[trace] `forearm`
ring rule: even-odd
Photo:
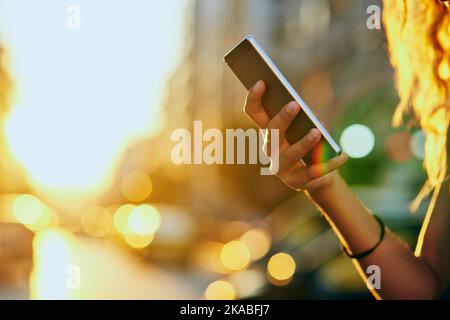
[[[374,252],[368,256],[355,262],[359,272],[364,277],[368,266],[375,265],[379,267],[381,272],[381,288],[372,293],[388,299],[416,299],[420,298],[427,299],[435,298],[439,290],[435,276],[431,268],[422,259],[415,257],[411,249],[388,230],[384,239]],[[353,253],[359,253],[373,247],[379,239],[380,233],[380,227],[369,211],[352,192],[340,176],[336,173],[328,187],[309,192],[309,196],[319,207],[344,245]]]

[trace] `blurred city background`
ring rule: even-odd
[[[423,215],[423,206],[414,214],[408,209],[425,178],[422,168],[424,134],[411,126],[393,130],[389,122],[398,101],[387,55],[383,30],[369,30],[366,25],[368,5],[381,5],[379,0],[206,0],[142,1],[107,0],[48,1],[0,0],[0,299],[256,299],[372,299],[350,261],[340,253],[338,240],[315,208],[302,193],[293,192],[275,177],[259,175],[260,165],[176,165],[171,162],[172,130],[193,127],[193,120],[202,120],[204,128],[250,128],[253,124],[241,113],[246,92],[222,60],[223,55],[247,34],[253,34],[351,158],[340,172],[368,207],[386,220],[387,225],[413,247]],[[81,10],[80,30],[71,30],[66,27],[67,7],[75,3]]]

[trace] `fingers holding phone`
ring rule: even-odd
[[[294,100],[282,108],[271,120],[262,106],[262,99],[265,89],[264,81],[258,81],[249,91],[244,109],[245,112],[260,128],[275,129],[279,130],[280,143],[278,155],[270,155],[271,146],[270,145],[271,139],[266,135],[263,151],[270,158],[276,156],[278,157],[278,169],[276,174],[284,182],[291,187],[297,190],[311,190],[325,185],[331,181],[331,173],[340,167],[348,160],[348,156],[344,153],[337,156],[326,162],[314,164],[310,166],[306,166],[301,160],[319,144],[321,140],[321,132],[316,128],[312,128],[303,138],[291,145],[287,141],[285,137],[286,131],[302,108]]]
[[[274,117],[291,120],[287,129],[277,125],[283,131],[283,135],[290,144],[294,144],[307,134],[310,129],[317,128],[322,135],[321,142],[302,160],[308,165],[329,161],[333,157],[341,153],[341,149],[321,123],[312,110],[300,96],[263,49],[256,41],[253,36],[248,35],[224,56],[224,60],[236,76],[249,91],[244,110],[257,125],[262,128],[268,127]],[[292,105],[292,111],[298,112],[292,120],[289,116],[289,109],[282,109],[294,100],[298,105]]]
[[[248,116],[257,126],[261,128],[265,128],[270,120],[270,118],[262,106],[262,98],[266,90],[266,86],[264,81],[260,80],[249,90],[244,107],[244,111]]]
[[[344,164],[348,160],[348,156],[344,153],[341,154],[324,163],[320,163],[307,166],[298,162],[289,167],[290,163],[285,163],[286,159],[282,159],[283,155],[281,153],[279,163],[280,168],[277,176],[286,184],[297,191],[304,190],[310,191],[321,187],[325,187],[331,183],[333,177],[337,172],[336,170]]]

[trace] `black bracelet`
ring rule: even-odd
[[[380,236],[379,240],[375,245],[375,246],[366,251],[363,252],[358,254],[351,254],[345,246],[341,244],[341,248],[344,253],[350,258],[355,259],[360,259],[365,257],[371,254],[381,243],[384,238],[385,234],[385,226],[383,222],[379,216],[373,215],[373,216],[377,221],[380,227]]]

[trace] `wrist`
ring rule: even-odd
[[[338,171],[337,169],[329,174],[328,181],[322,185],[314,189],[310,190],[307,191],[307,192],[313,200],[319,199],[327,196],[330,195],[336,194],[335,192],[339,187],[339,185],[343,183],[343,180]]]

